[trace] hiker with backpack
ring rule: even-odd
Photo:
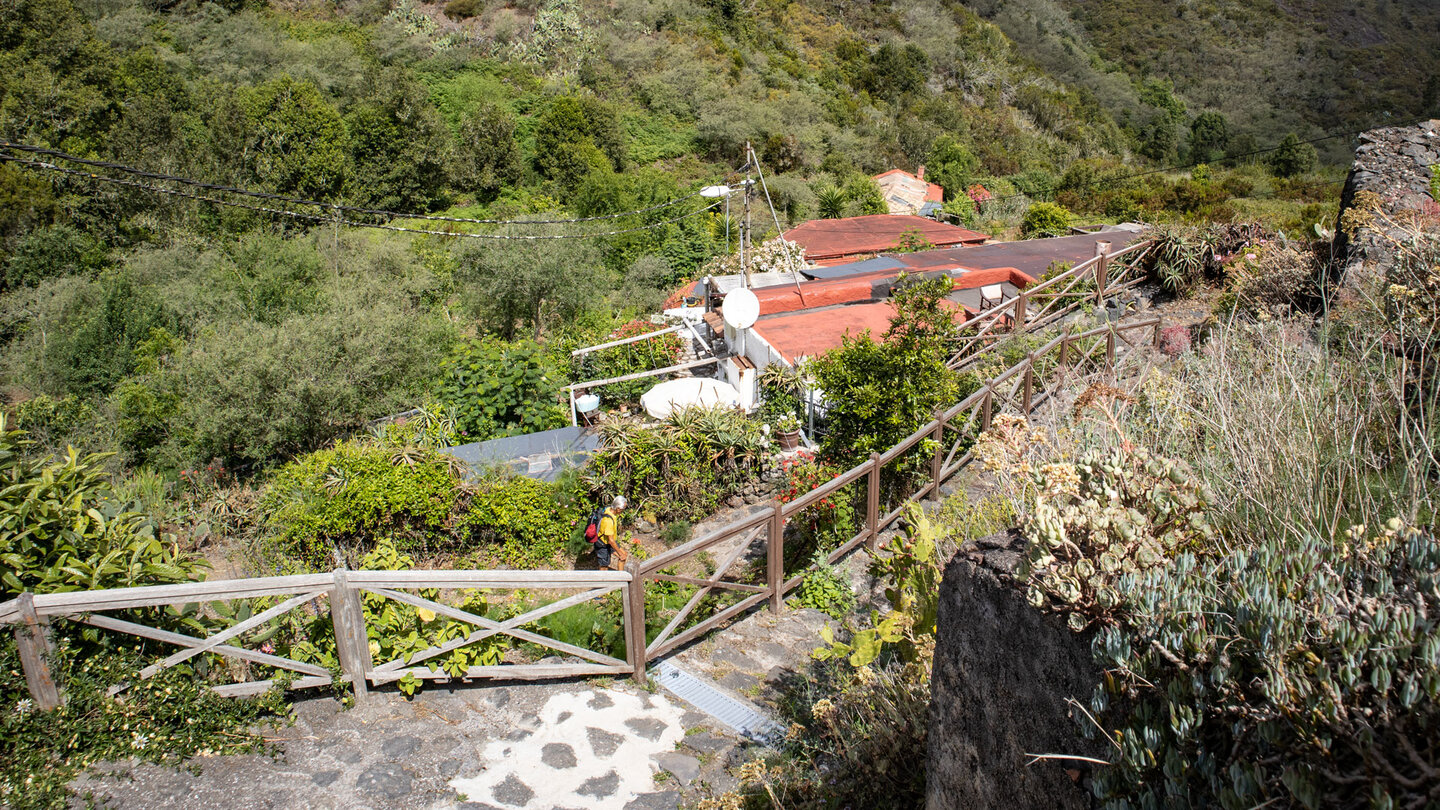
[[[627,506],[627,500],[622,496],[617,496],[608,508],[594,510],[585,531],[586,540],[595,546],[598,561],[601,568],[617,570],[622,570],[629,554],[618,544],[618,531],[621,517]]]

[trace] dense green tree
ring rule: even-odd
[[[955,138],[947,133],[936,138],[931,147],[926,164],[926,180],[940,185],[945,190],[945,199],[949,200],[965,194],[966,190],[979,168],[979,162],[973,152]]]
[[[544,175],[559,182],[566,189],[573,189],[597,163],[597,155],[609,161],[613,170],[623,169],[625,161],[625,140],[616,115],[609,106],[592,97],[558,96],[550,101],[536,122],[535,147],[537,165]]]
[[[454,155],[452,177],[457,188],[477,195],[486,200],[493,198],[503,186],[519,183],[523,174],[520,149],[515,137],[515,122],[512,116],[503,109],[493,104],[482,104],[467,112],[461,120]]]
[[[948,337],[953,323],[949,310],[940,303],[950,291],[950,279],[942,278],[923,282],[901,283],[894,298],[896,313],[886,334],[878,342],[868,334],[845,338],[842,346],[812,361],[809,370],[829,405],[827,432],[822,442],[823,455],[837,464],[849,465],[872,452],[886,450],[929,420],[936,409],[954,404],[959,391],[957,376],[946,367]]]
[[[117,87],[114,52],[95,36],[91,25],[69,0],[6,0],[0,4],[0,90],[0,134],[9,139],[49,145],[81,152],[97,151],[116,117],[121,97]]]
[[[1028,208],[1021,224],[1021,231],[1024,236],[1031,237],[1057,236],[1066,234],[1074,218],[1070,211],[1058,204],[1047,202],[1036,202]]]
[[[905,95],[919,91],[924,87],[930,71],[930,61],[925,52],[913,43],[908,43],[902,46],[886,43],[878,48],[871,57],[869,70],[866,77],[866,87],[872,94],[890,100],[895,100]]]
[[[3,288],[35,285],[44,279],[73,274],[93,272],[103,264],[105,257],[104,248],[87,234],[67,225],[56,225],[31,231],[18,242],[5,267]]]
[[[59,393],[88,397],[107,394],[117,383],[134,369],[133,349],[156,328],[174,328],[174,319],[154,290],[137,285],[126,272],[107,273],[92,295],[75,299],[63,325],[46,345],[47,358],[58,382]]]
[[[871,176],[856,174],[845,184],[844,193],[848,202],[846,211],[851,216],[886,214],[890,211],[883,193],[874,179]]]
[[[1270,167],[1275,176],[1289,178],[1309,171],[1314,167],[1317,157],[1315,147],[1311,144],[1302,142],[1298,136],[1293,132],[1286,135],[1269,159]]]
[[[347,198],[363,205],[394,211],[430,210],[443,200],[449,142],[443,124],[423,88],[402,74],[392,70],[383,72],[375,78],[367,99],[354,106],[344,117],[349,155],[346,182]]]
[[[572,319],[577,313],[601,305],[608,283],[602,255],[590,240],[562,240],[491,242],[468,246],[460,254],[460,273],[470,305],[485,326],[507,340],[512,340],[524,329],[538,339],[547,326]],[[519,236],[524,230],[516,228],[507,232]]]
[[[1229,141],[1229,125],[1224,115],[1215,111],[1207,111],[1199,115],[1191,122],[1189,144],[1189,158],[1192,163],[1213,163],[1224,157]]]
[[[283,75],[243,93],[243,107],[248,122],[246,145],[254,175],[265,186],[281,193],[296,194],[313,199],[329,199],[341,190],[347,166],[347,141],[345,127],[340,114],[322,96],[313,83]]]

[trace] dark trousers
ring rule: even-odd
[[[612,560],[613,549],[606,543],[603,540],[596,543],[596,552],[598,562],[601,568],[609,568]]]

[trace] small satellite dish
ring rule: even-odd
[[[725,296],[723,304],[723,317],[726,324],[736,329],[745,329],[754,325],[760,313],[760,307],[759,300],[750,289],[740,288],[729,293]]]
[[[702,188],[699,192],[701,196],[708,198],[720,198],[729,194],[731,190],[728,186],[722,185],[712,185]]]

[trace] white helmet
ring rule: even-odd
[[[618,510],[624,510],[628,505],[627,499],[623,496],[617,496],[612,503],[612,507]]]

